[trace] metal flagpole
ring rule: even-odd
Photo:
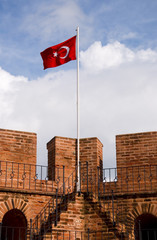
[[[79,169],[80,156],[79,152],[80,150],[80,146],[79,142],[80,136],[80,111],[79,94],[79,28],[78,26],[76,30],[77,32],[77,192],[81,191],[80,190],[80,167]]]

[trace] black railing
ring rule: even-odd
[[[95,195],[95,197],[99,197],[102,195],[108,195],[121,193],[131,193],[135,192],[137,193],[153,191],[157,191],[157,165],[132,166],[128,167],[111,168],[107,168],[103,169],[99,167],[93,169],[87,162],[84,164],[80,164],[80,192]],[[68,178],[65,178],[67,169],[64,166],[60,167],[54,167],[51,171],[52,173],[50,174],[50,170],[47,166],[19,163],[14,162],[0,161],[0,188],[9,188],[29,190],[35,191],[56,193],[56,189],[58,189],[58,193],[63,194],[67,193],[64,191],[73,192],[74,185],[70,183],[71,180],[73,183],[72,177]],[[74,173],[72,175],[74,178]],[[68,185],[68,188],[65,186]]]
[[[0,224],[0,240],[48,240],[52,239],[59,240],[78,240],[76,239],[83,240],[118,240],[116,239],[125,240],[156,240],[157,238],[157,229],[145,229],[141,230],[141,231],[137,237],[136,231],[132,228],[132,233],[125,231],[120,231],[117,233],[112,232],[107,230],[105,231],[98,231],[100,230],[95,231],[90,229],[85,230],[87,231],[71,230],[67,230],[53,229],[44,235],[44,236],[39,234],[39,235],[34,236],[30,233],[34,231],[33,228],[29,228],[15,227],[1,226]]]
[[[113,192],[118,194],[119,192],[120,194],[127,193],[136,193],[136,194],[140,193],[151,192],[151,193],[157,191],[157,165],[144,165],[142,166],[135,166],[125,167],[113,168],[103,169],[103,186],[101,189],[101,194],[103,194],[107,195],[112,193]]]
[[[113,226],[116,224],[115,221],[120,222],[121,220],[121,214],[119,217],[118,213],[122,211],[122,206],[119,204],[115,194],[129,193],[147,191],[152,191],[152,186],[154,191],[157,189],[157,166],[141,166],[128,168],[119,168],[105,169],[103,170],[98,167],[95,170],[88,165],[88,161],[84,164],[80,165],[80,193],[83,193],[90,197],[91,196],[99,199],[99,206],[101,206],[101,210],[107,215]],[[62,186],[56,189],[56,193],[50,200],[36,217],[33,221],[33,229],[37,229],[34,235],[44,234],[51,228],[54,223],[56,227],[61,211],[67,207],[67,203],[70,198],[75,195],[76,189],[76,168],[71,175],[64,181]],[[106,206],[108,206],[109,213],[106,212]],[[151,175],[147,174],[151,172]],[[127,186],[126,181],[128,184]]]
[[[64,176],[64,166],[62,167],[56,167],[52,169],[52,173],[50,177],[48,174],[48,168],[47,166],[39,165],[28,164],[12,162],[4,161],[0,161],[0,188],[19,189],[24,190],[28,190],[44,192],[55,192],[57,187],[58,189],[63,183],[65,181]]]
[[[127,194],[153,192],[157,191],[157,165],[153,165],[135,166],[127,167],[111,168],[101,169],[99,166],[95,169],[89,166],[88,162],[85,164],[80,165],[80,192],[84,193],[91,194],[97,198],[105,196],[108,197],[109,195],[112,199],[112,194]]]
[[[0,240],[28,240],[30,236],[29,234],[30,230],[29,228],[19,227],[3,226],[0,223]]]
[[[30,226],[32,226],[33,231],[32,233],[33,237],[39,239],[36,237],[43,236],[52,228],[52,225],[57,226],[61,212],[65,210],[66,210],[68,202],[74,199],[76,190],[76,170],[74,170],[68,178],[64,181],[63,182],[62,186],[56,189],[56,195],[55,193],[44,207],[36,216],[30,223]]]
[[[76,187],[76,180],[77,166],[68,178],[65,178],[66,172],[65,167],[52,169],[53,175],[48,175],[48,170],[47,166],[35,165],[0,161],[0,188],[7,188],[22,189],[36,191],[49,192],[53,193],[49,201],[36,217],[30,223],[31,228],[29,233],[31,240],[35,239],[40,240],[46,239],[47,235],[52,234],[52,226],[56,226],[59,220],[61,211],[66,210],[69,201],[75,199]],[[80,187],[79,192],[98,199],[101,210],[105,213],[108,220],[112,222],[113,229],[122,220],[121,217],[122,209],[118,199],[118,195],[127,194],[156,193],[157,189],[157,165],[153,165],[135,166],[114,168],[102,169],[98,167],[95,169],[86,162],[85,164],[80,164]],[[93,232],[89,231],[81,234],[87,234],[85,239],[102,239],[98,237],[102,237],[106,239],[116,239],[117,235],[115,234],[120,234],[120,239],[132,239],[141,240],[139,235],[136,234],[133,239],[128,232],[130,238],[126,238],[128,233],[120,232],[122,233],[116,233],[113,231],[107,232]],[[4,229],[0,229],[2,237],[5,234],[12,234],[14,237],[14,232],[9,233],[9,230],[5,231]],[[154,235],[151,234],[156,234],[156,230],[152,232],[146,230],[146,235],[149,237]],[[58,237],[62,234],[68,235],[67,231],[63,231],[57,234]],[[124,222],[128,222],[126,218]],[[113,238],[109,238],[111,234]],[[108,236],[102,234],[108,234]],[[9,240],[12,240],[10,236]]]

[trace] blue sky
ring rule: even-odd
[[[0,127],[3,128],[37,132],[38,136],[38,162],[46,164],[46,143],[55,135],[71,137],[76,137],[76,60],[59,67],[52,69],[43,70],[42,60],[39,53],[46,48],[62,42],[76,34],[75,27],[80,26],[80,86],[81,108],[81,137],[90,137],[97,136],[104,143],[104,166],[115,166],[115,135],[133,132],[156,131],[157,113],[156,115],[157,99],[156,93],[157,59],[157,1],[153,0],[82,0],[11,0],[0,0],[0,7],[0,123]]]
[[[59,0],[37,0],[29,1],[19,0],[12,1],[10,0],[0,0],[0,51],[1,55],[0,64],[4,69],[16,75],[22,74],[30,79],[40,76],[43,76],[44,74],[41,68],[41,60],[39,54],[43,49],[62,41],[74,35],[77,24],[80,26],[80,49],[84,50],[95,41],[100,41],[104,44],[117,40],[131,48],[156,48],[157,38],[157,30],[156,26],[157,22],[157,2],[152,0],[125,0],[95,1]]]

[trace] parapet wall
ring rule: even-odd
[[[48,153],[48,163],[49,179],[52,179],[53,171],[54,167],[56,166],[61,167],[65,166],[65,177],[67,177],[72,173],[70,172],[74,171],[77,164],[77,140],[73,138],[57,137],[55,137],[49,141],[47,145]],[[82,166],[86,164],[88,161],[89,169],[93,169],[93,171],[97,172],[97,167],[100,167],[102,172],[103,151],[103,146],[99,139],[95,137],[91,138],[86,138],[80,139],[80,161]]]
[[[140,167],[146,165],[148,166],[157,164],[157,132],[144,132],[146,133],[125,134],[116,136],[116,146],[117,168],[125,167],[140,166]],[[28,164],[36,164],[36,152],[37,138],[35,133],[30,133],[28,132],[0,129],[0,149],[1,161]],[[55,180],[55,167],[61,167],[65,166],[65,177],[67,178],[75,168],[77,164],[77,140],[73,138],[55,137],[47,143],[48,155],[48,174],[49,180]],[[101,168],[100,169],[100,173],[102,174],[103,150],[103,146],[99,139],[95,137],[91,138],[86,138],[80,139],[80,161],[82,166],[88,162],[88,167],[97,173],[97,167]]]
[[[71,138],[59,137],[55,136],[57,137],[52,138],[47,144],[48,154],[48,171],[49,179],[52,179],[52,175],[53,176],[53,180],[55,180],[54,177],[55,176],[54,173],[55,166],[63,168],[61,167],[65,166],[66,170],[65,175],[66,173],[65,177],[68,177],[75,168],[76,162],[76,139]]]
[[[140,166],[149,165],[153,165],[157,164],[157,132],[143,132],[145,133],[140,133],[130,134],[120,135],[116,136],[116,150],[117,168],[122,167]]]
[[[16,131],[10,130],[0,129],[0,160],[3,161],[7,161],[19,163],[32,164],[36,164],[36,152],[37,138],[35,133],[24,132],[20,131]]]
[[[156,189],[157,157],[157,132],[139,133],[133,134],[119,135],[116,137],[117,157],[117,169],[107,169],[106,179],[103,181],[99,174],[102,174],[102,143],[96,138],[90,138],[80,139],[80,150],[81,176],[82,182],[80,195],[76,194],[73,187],[74,177],[68,178],[72,171],[75,171],[77,160],[77,140],[72,138],[56,137],[51,140],[47,145],[48,153],[48,178],[41,178],[42,166],[39,170],[34,167],[25,165],[36,164],[36,134],[9,130],[4,130],[0,129],[0,147],[1,161],[7,162],[0,165],[0,223],[3,229],[16,219],[9,215],[11,217],[5,226],[4,218],[10,210],[18,210],[25,216],[28,226],[32,231],[32,220],[36,231],[44,232],[49,219],[57,218],[57,226],[54,227],[54,221],[50,222],[52,231],[47,231],[46,239],[54,239],[54,230],[62,231],[62,234],[68,234],[73,230],[72,237],[67,239],[76,239],[76,233],[79,240],[83,234],[86,234],[84,239],[105,239],[109,240],[116,239],[135,239],[135,233],[140,231],[136,223],[140,219],[141,223],[145,225],[145,219],[142,220],[143,215],[157,216],[157,194]],[[63,184],[64,188],[60,187],[56,181],[57,177]],[[44,221],[44,231],[39,225]],[[97,238],[92,231],[97,231]],[[114,170],[115,177],[110,176]],[[63,182],[63,172],[66,176]],[[61,234],[59,239],[64,239]],[[9,161],[14,162],[14,164],[9,163]],[[156,167],[151,167],[154,163]],[[56,174],[61,169],[59,175]]]

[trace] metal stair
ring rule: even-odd
[[[49,232],[51,232],[53,227],[58,225],[57,224],[59,220],[61,212],[66,211],[68,203],[68,202],[73,200],[75,196],[76,190],[76,171],[75,169],[59,189],[57,188],[55,193],[44,207],[30,223],[31,232],[30,235],[30,240],[42,240],[45,235]]]

